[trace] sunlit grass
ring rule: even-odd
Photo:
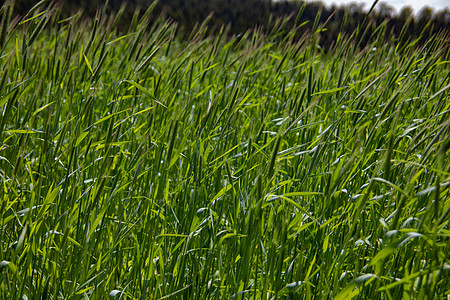
[[[342,38],[327,52],[317,46],[319,31],[295,40],[291,34],[281,35],[284,22],[275,23],[271,35],[259,29],[228,40],[226,30],[214,38],[204,35],[206,24],[200,25],[187,42],[178,38],[175,24],[149,18],[151,7],[143,17],[131,20],[129,33],[113,30],[117,18],[99,14],[95,20],[83,21],[79,14],[61,21],[58,10],[38,7],[21,21],[9,19],[10,5],[1,8],[0,65],[0,198],[0,294],[3,299],[67,299],[102,298],[141,299],[228,299],[349,298],[354,295],[362,299],[443,298],[450,294],[449,263],[450,108],[449,41],[448,31],[433,37],[422,47],[381,41],[386,32],[378,30],[379,39],[361,50],[355,37]]]

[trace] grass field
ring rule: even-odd
[[[326,52],[317,43],[322,26],[295,41],[293,32],[282,36],[283,20],[274,21],[272,33],[258,30],[228,39],[226,30],[216,37],[205,36],[206,25],[199,26],[188,40],[178,38],[176,24],[148,18],[149,13],[131,19],[127,33],[112,29],[119,18],[100,15],[95,20],[83,21],[79,14],[62,21],[57,9],[37,8],[20,21],[8,18],[9,4],[1,8],[0,57],[0,230],[0,299],[229,299],[351,299],[446,299],[450,293],[450,154],[450,64],[449,31],[433,37],[421,45],[412,39],[402,44],[382,40],[386,30],[382,25],[374,32],[374,42],[361,49],[358,45],[362,31],[342,37]]]

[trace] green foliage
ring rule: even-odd
[[[153,7],[131,21],[129,32],[117,32],[114,26],[120,17],[100,11],[92,22],[84,21],[78,15],[62,20],[59,8],[40,5],[21,20],[10,18],[11,9],[8,3],[1,8],[0,91],[1,120],[0,125],[0,294],[2,299],[83,299],[167,299],[215,299],[370,298],[442,298],[450,294],[449,271],[450,100],[448,32],[434,35],[421,46],[413,41],[403,45],[381,42],[387,27],[375,27],[373,41],[360,51],[358,38],[342,36],[326,54],[317,47],[322,24],[316,23],[317,31],[299,37],[287,30],[283,18],[274,23],[273,33],[268,35],[258,29],[227,40],[227,28],[215,37],[205,35],[206,22],[196,28],[188,41],[179,38],[176,27],[163,19],[150,19]],[[285,31],[285,38],[276,34]]]
[[[327,50],[335,46],[343,35],[347,37],[355,35],[358,40],[357,44],[360,49],[374,42],[376,37],[382,42],[395,42],[406,46],[414,41],[421,45],[425,44],[430,36],[450,28],[450,12],[448,8],[438,11],[434,11],[429,7],[425,7],[414,15],[411,7],[407,6],[402,8],[397,14],[392,7],[383,2],[374,1],[374,6],[352,3],[340,6],[332,5],[327,6],[320,1],[282,0],[175,0],[59,0],[58,3],[63,19],[79,12],[83,17],[94,18],[100,10],[106,14],[117,13],[123,16],[114,22],[114,27],[123,32],[134,31],[133,25],[142,13],[142,9],[154,6],[153,19],[162,14],[167,19],[177,23],[184,39],[189,39],[192,31],[196,31],[198,26],[208,20],[207,25],[204,29],[210,34],[218,34],[223,26],[228,26],[229,35],[237,35],[256,28],[262,29],[271,36],[277,35],[283,38],[287,35],[294,35],[297,41],[307,33],[313,32],[319,39],[318,43],[322,49]],[[19,15],[23,16],[34,6],[36,1],[24,0],[15,0],[13,16]],[[286,30],[282,32],[277,32],[279,22],[283,22]],[[380,30],[384,31],[385,36],[376,33]]]

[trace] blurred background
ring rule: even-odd
[[[353,35],[358,27],[370,31],[380,25],[386,26],[390,41],[397,36],[398,42],[419,39],[421,43],[425,42],[430,35],[440,33],[448,35],[450,27],[450,10],[447,5],[448,0],[393,0],[386,2],[379,2],[366,18],[367,13],[374,2],[368,0],[356,2],[348,0],[335,0],[324,2],[317,1],[245,0],[158,0],[152,17],[162,17],[178,24],[180,36],[189,37],[194,28],[207,20],[208,34],[216,34],[223,28],[227,29],[226,33],[231,36],[239,34],[257,28],[264,31],[269,31],[279,27],[276,20],[284,19],[286,32],[294,27],[298,37],[321,28],[319,46],[326,49],[333,45],[339,34]],[[142,14],[155,1],[151,0],[112,0],[108,1],[92,0],[62,0],[53,2],[47,1],[46,5],[53,5],[60,8],[62,17],[67,17],[81,11],[82,16],[88,18],[95,17],[99,11],[112,15],[120,11],[122,15],[121,22],[117,24],[117,30],[127,31],[134,14]],[[13,12],[14,16],[24,16],[30,8],[35,5],[37,1],[25,0],[16,0]],[[366,41],[362,40],[362,48]]]
[[[407,6],[411,7],[414,11],[416,13],[422,9],[427,6],[435,11],[444,9],[450,6],[450,0],[390,0],[388,1],[384,1],[386,5],[391,6],[396,12],[400,12],[402,8]],[[373,0],[331,0],[329,1],[324,1],[325,4],[330,5],[334,4],[341,5],[343,4],[348,5],[356,2],[360,4],[363,4],[366,9],[369,9],[373,3]]]

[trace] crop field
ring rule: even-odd
[[[299,37],[285,27],[285,19],[273,20],[271,29],[257,29],[232,37],[225,28],[214,37],[207,34],[207,21],[197,27],[187,39],[180,38],[177,25],[162,18],[150,18],[152,7],[130,19],[127,31],[115,29],[120,16],[99,12],[95,19],[86,20],[79,14],[63,19],[57,7],[38,6],[22,19],[10,18],[11,4],[6,4],[0,10],[0,299],[352,299],[446,299],[450,293],[450,64],[449,31],[445,31],[426,40],[409,40],[407,36],[386,40],[385,26],[376,27],[367,46],[359,47],[365,32],[356,28],[354,34],[342,34],[330,49],[322,49],[317,40],[327,26],[316,23],[313,30]]]

